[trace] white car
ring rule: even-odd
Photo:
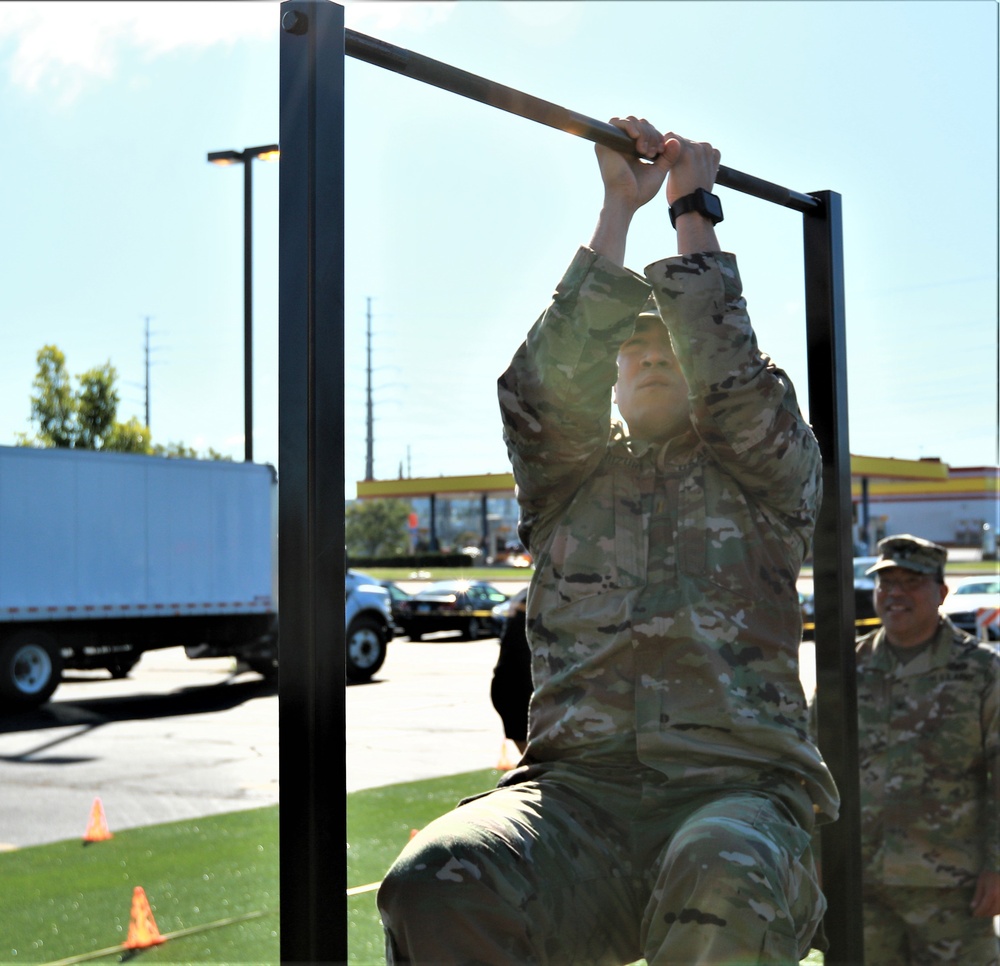
[[[965,578],[955,585],[941,606],[941,611],[949,617],[955,625],[973,635],[977,634],[976,622],[978,610],[1000,608],[1000,576],[976,576]],[[1000,634],[994,625],[988,629],[988,640],[1000,640]]]

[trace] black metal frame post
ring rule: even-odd
[[[818,741],[842,796],[839,821],[821,828],[821,857],[824,889],[829,905],[824,923],[831,944],[825,966],[861,966],[863,961],[858,750],[853,573],[853,537],[847,401],[846,329],[841,196],[831,191],[813,192],[821,206],[803,215],[803,233],[810,419],[823,456],[823,497],[814,543],[815,637],[817,676]]]
[[[343,8],[335,3],[291,1],[280,6],[279,349],[279,576],[281,663],[279,692],[281,955],[282,963],[341,963],[347,960],[345,687],[343,455],[344,131]]]
[[[343,54],[351,56],[628,153],[633,144],[616,128],[422,56],[343,29],[343,8],[326,0],[286,0],[282,2],[279,381],[281,668],[281,914],[283,962],[346,961],[346,877],[343,844],[345,752],[343,599],[338,593],[344,568],[342,507],[339,496],[344,462],[340,443],[343,420]],[[828,900],[826,966],[858,966],[862,961],[854,630],[841,203],[835,192],[799,193],[728,168],[721,168],[717,183],[803,213],[810,411],[823,455],[824,497],[814,546],[820,741],[842,793],[841,820],[822,837],[825,890]],[[435,505],[431,496],[432,540]]]

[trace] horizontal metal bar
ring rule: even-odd
[[[345,28],[345,54],[352,57],[546,125],[628,154],[634,154],[633,140],[616,127],[422,55]],[[721,165],[716,180],[717,184],[802,212],[817,208],[820,203],[816,198]]]

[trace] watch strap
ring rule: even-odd
[[[698,188],[693,192],[678,199],[668,208],[672,227],[676,228],[676,219],[681,215],[693,211],[697,212],[709,220],[714,226],[723,220],[721,203],[718,197],[703,188]]]

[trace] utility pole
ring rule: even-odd
[[[150,331],[149,326],[150,320],[150,316],[145,316],[145,425],[149,430],[150,426]]]
[[[371,303],[371,297],[367,297],[367,440],[365,480],[374,480],[373,465],[373,409],[372,388]]]

